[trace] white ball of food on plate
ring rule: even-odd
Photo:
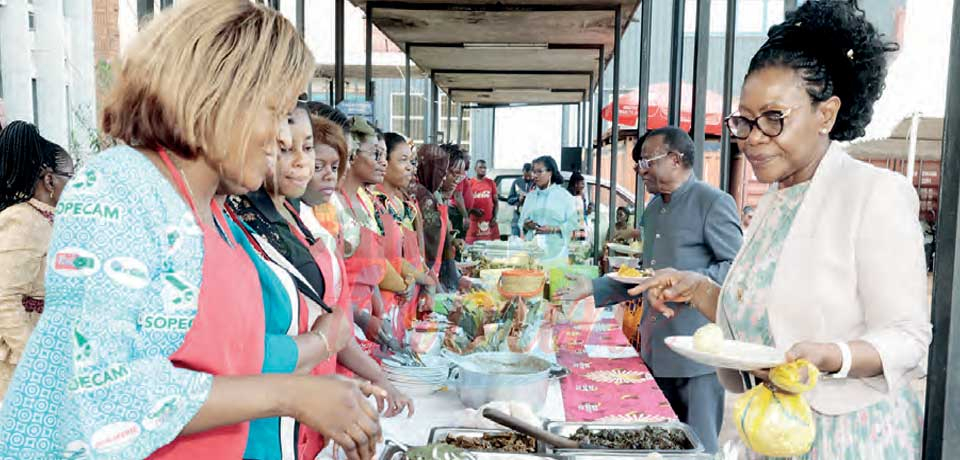
[[[717,352],[721,350],[724,340],[723,332],[717,324],[710,323],[703,326],[696,331],[693,336],[693,345],[696,350],[704,352]]]

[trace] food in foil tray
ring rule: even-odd
[[[532,453],[536,452],[536,440],[529,436],[512,432],[507,432],[503,433],[483,433],[482,437],[448,435],[444,443],[466,450],[514,453]]]
[[[660,451],[681,450],[689,450],[695,447],[686,434],[681,429],[650,426],[636,429],[593,429],[586,427],[581,427],[569,438],[575,441],[611,449],[624,450],[656,450]]]

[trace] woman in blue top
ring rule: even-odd
[[[312,74],[313,58],[293,26],[275,11],[244,0],[182,2],[157,16],[127,49],[102,119],[104,133],[127,144],[98,154],[70,181],[60,201],[47,264],[45,312],[24,352],[0,412],[0,458],[242,458],[248,420],[279,415],[292,416],[338,442],[352,459],[371,459],[379,432],[377,416],[363,396],[377,389],[334,378],[261,374],[264,334],[262,295],[252,261],[240,248],[214,197],[218,189],[257,190],[265,178],[267,153],[275,150],[278,127],[294,104],[297,89],[304,87]]]
[[[535,188],[527,194],[520,216],[526,240],[535,240],[544,251],[544,262],[565,262],[568,255],[568,243],[573,232],[578,226],[580,219],[574,198],[562,185],[563,179],[555,160],[548,156],[541,156],[532,162]]]

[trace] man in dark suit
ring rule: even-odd
[[[666,127],[651,131],[639,140],[633,151],[637,173],[654,196],[642,215],[643,267],[654,269],[672,268],[699,272],[722,284],[743,240],[738,209],[732,196],[697,179],[693,174],[694,144],[687,133],[675,127]],[[690,335],[709,321],[693,308],[678,308],[674,317],[668,318],[651,309],[644,309],[639,326],[640,355],[681,421],[691,425],[710,453],[718,449],[717,440],[723,417],[724,391],[719,382],[714,368],[691,361],[669,350],[664,343],[664,338],[676,335]],[[593,294],[597,306],[614,304],[630,299],[627,290],[631,287],[602,276],[592,282],[581,277],[559,293],[562,298],[573,301]]]

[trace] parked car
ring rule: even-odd
[[[522,177],[522,171],[518,169],[510,170],[495,169],[489,172],[488,176],[493,178],[497,186],[500,203],[498,210],[497,221],[502,239],[507,239],[511,234],[511,226],[515,208],[507,203],[511,187],[515,180]],[[609,181],[602,180],[599,185],[601,189],[601,198],[599,206],[600,214],[600,231],[601,239],[606,236],[609,220],[609,199],[610,185]],[[617,191],[616,207],[623,206],[627,207],[632,213],[635,205],[635,196],[633,192],[618,184]],[[595,175],[584,175],[586,186],[585,191],[588,195],[589,203],[594,203],[596,181]],[[572,173],[562,172],[564,179],[565,188]],[[592,233],[592,219],[589,226]]]

